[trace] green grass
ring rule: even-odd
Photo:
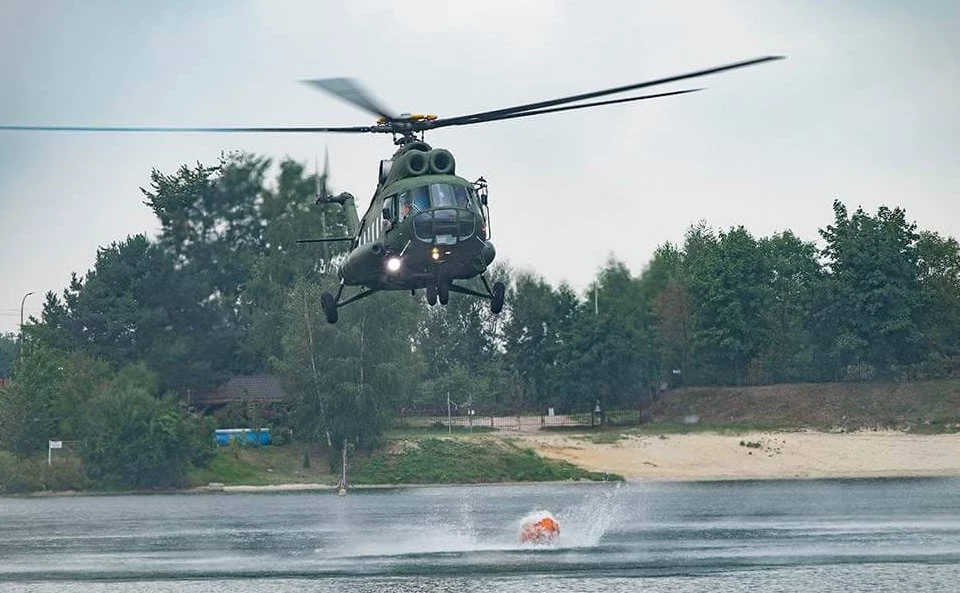
[[[471,439],[426,438],[402,442],[394,442],[393,446],[353,462],[349,480],[355,484],[447,484],[622,479],[618,476],[585,471],[567,462],[544,459],[531,450],[502,439]]]
[[[891,382],[782,384],[756,387],[692,387],[676,389],[662,396],[647,413],[657,421],[676,422],[685,416],[695,414],[703,425],[747,424],[756,423],[780,427],[804,427],[818,430],[890,428],[922,433],[960,432],[960,379]]]
[[[295,483],[311,483],[334,484],[337,478],[328,472],[328,463],[325,457],[312,453],[310,457],[310,468],[302,468],[303,447],[299,445],[283,445],[279,446],[232,448],[228,447],[219,448],[215,457],[206,468],[190,470],[189,483],[195,486],[205,485],[212,482],[218,482],[227,485],[273,485]]]
[[[497,430],[488,426],[474,426],[471,431],[470,427],[453,426],[449,430],[447,426],[427,426],[421,427],[406,425],[399,425],[387,431],[385,435],[388,439],[407,438],[414,438],[428,436],[441,436],[451,434],[459,436],[481,435],[488,434]]]

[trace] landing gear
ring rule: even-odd
[[[333,295],[325,291],[321,296],[321,307],[328,323],[333,324],[337,322],[338,318],[338,312],[336,300]]]
[[[480,292],[466,287],[451,283],[440,285],[440,303],[446,304],[445,297],[449,297],[449,292],[455,292],[480,298],[490,300],[491,313],[495,314],[499,314],[504,306],[505,294],[505,285],[501,282],[495,282],[492,287],[485,276],[481,274],[480,278],[483,283],[486,293]]]
[[[498,281],[494,283],[492,288],[490,309],[492,314],[499,314],[502,310],[505,298],[505,287],[503,283]]]
[[[437,292],[438,298],[441,305],[447,305],[449,300],[450,288],[450,284],[442,281],[438,283]]]
[[[440,305],[447,305],[449,301],[449,297],[451,288],[451,284],[441,280],[436,284],[431,284],[426,287],[426,291],[427,303],[431,306],[435,306],[439,300]]]

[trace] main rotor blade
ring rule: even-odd
[[[0,125],[0,131],[51,131],[74,132],[124,132],[193,133],[336,133],[361,133],[378,131],[375,128],[368,126],[340,127],[170,127],[116,126],[62,126],[18,125]]]
[[[465,125],[523,117],[573,110],[591,107],[623,103],[684,94],[705,90],[701,88],[696,88],[646,95],[609,100],[582,104],[529,111],[486,117],[479,117],[469,121],[456,121],[449,124],[442,120],[436,127],[442,127],[458,125]]]
[[[375,101],[366,90],[361,87],[359,83],[352,79],[344,78],[332,78],[328,79],[303,80],[303,82],[329,93],[366,111],[390,120],[396,119],[395,115]]]
[[[484,118],[484,121],[490,121],[499,116],[552,107],[568,103],[576,102],[653,86],[704,76],[784,58],[784,56],[767,56],[759,58],[725,65],[704,70],[627,85],[608,89],[526,104],[478,113],[439,119],[435,121],[433,127],[470,123],[479,118]]]

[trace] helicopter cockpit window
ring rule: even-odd
[[[452,209],[465,209],[476,212],[478,207],[471,188],[465,186],[440,183],[419,187],[399,193],[397,197],[399,219],[402,220],[409,216],[418,214],[433,209],[451,209],[451,213],[441,215],[448,216],[452,213]]]
[[[433,184],[429,186],[430,193],[431,205],[433,208],[456,207],[453,187],[448,184]]]
[[[398,208],[399,220],[405,219],[412,211],[412,196],[411,192],[401,192],[397,197],[399,209]]]
[[[458,207],[474,210],[470,194],[470,190],[466,187],[462,186],[454,186],[455,201]]]
[[[427,211],[430,207],[430,200],[427,187],[421,187],[413,189],[413,202],[415,210],[420,211]]]

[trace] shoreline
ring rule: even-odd
[[[923,435],[894,431],[861,431],[845,433],[808,431],[756,431],[739,434],[713,432],[649,435],[636,435],[625,429],[623,436],[609,443],[591,442],[589,434],[487,434],[487,438],[508,439],[547,458],[567,461],[590,471],[621,475],[626,483],[645,483],[743,481],[960,478],[960,433]],[[4,498],[24,498],[70,496],[158,495],[325,492],[336,494],[337,486],[327,483],[293,483],[266,485],[228,485],[214,483],[202,486],[162,491],[48,491],[0,496]],[[587,480],[473,483],[431,483],[361,484],[350,486],[348,491],[371,492],[414,488],[520,486],[559,484],[601,484],[605,482]]]
[[[475,488],[511,486],[522,487],[560,485],[645,484],[674,484],[736,482],[819,481],[884,480],[910,479],[929,480],[960,478],[960,473],[931,474],[917,473],[913,474],[880,474],[778,477],[753,477],[705,476],[697,478],[678,478],[666,477],[658,478],[626,479],[622,481],[591,481],[587,480],[469,483],[446,483],[424,484],[411,483],[397,484],[367,484],[350,486],[348,492],[364,492],[434,488]],[[294,483],[260,486],[248,486],[244,485],[224,486],[224,490],[212,490],[205,486],[173,490],[151,491],[46,491],[18,494],[0,494],[0,499],[25,499],[38,498],[119,496],[208,495],[326,493],[336,497],[337,487],[320,484],[301,484]]]
[[[730,480],[899,478],[932,477],[960,477],[960,433],[923,435],[889,430],[867,430],[852,432],[781,431],[754,431],[737,434],[704,432],[681,434],[627,435],[612,443],[598,444],[576,436],[536,435],[525,436],[522,441],[544,457],[566,460],[588,470],[615,472],[629,481],[707,481]]]

